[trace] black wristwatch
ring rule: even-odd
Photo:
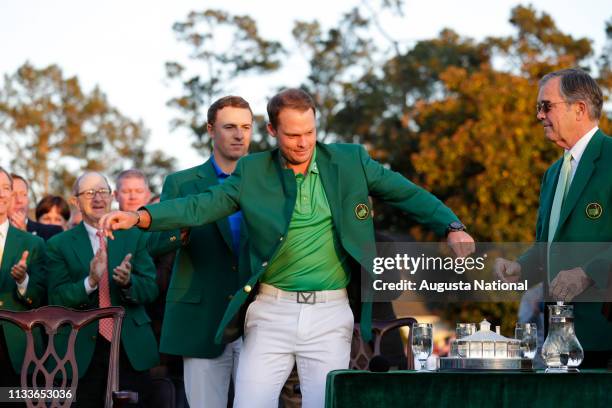
[[[461,222],[455,221],[453,222],[451,222],[447,227],[446,231],[446,235],[447,235],[452,232],[465,231],[466,229],[465,224],[464,226]]]

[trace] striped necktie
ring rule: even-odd
[[[108,267],[106,267],[98,284],[99,304],[100,308],[111,307],[109,282]],[[99,333],[110,342],[113,336],[113,318],[104,318],[99,321]],[[106,253],[106,242],[102,232],[98,230],[97,234],[100,244],[100,248],[104,248]]]

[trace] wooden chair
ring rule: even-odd
[[[349,367],[351,369],[368,370],[370,360],[375,356],[381,355],[381,343],[384,336],[392,330],[405,326],[410,328],[407,345],[405,350],[407,369],[414,370],[414,358],[412,350],[410,346],[413,334],[411,328],[412,324],[418,322],[413,317],[404,317],[390,320],[372,320],[372,339],[371,343],[365,343],[362,338],[360,325],[355,323],[351,347],[351,359]]]
[[[122,322],[126,311],[121,307],[111,307],[82,311],[78,311],[59,306],[46,306],[38,309],[20,312],[5,310],[0,310],[0,319],[14,323],[26,333],[26,349],[21,371],[21,387],[41,390],[54,388],[69,391],[75,398],[78,381],[78,369],[75,352],[75,343],[77,335],[80,329],[90,323],[103,318],[113,318],[113,339],[111,343],[105,402],[105,408],[119,408],[130,402],[135,402],[139,399],[137,393],[129,391],[118,391],[119,377],[119,352]],[[67,323],[71,329],[69,336],[66,355],[60,358],[55,348],[54,341],[59,328]],[[26,400],[27,408],[52,407],[62,408],[71,406],[71,400],[58,398],[45,400],[50,402],[50,406],[43,400]],[[42,326],[48,337],[47,346],[42,356],[38,358],[34,345],[34,339],[33,330],[35,326]],[[56,363],[50,371],[45,364],[53,361]],[[72,372],[72,378],[68,379],[67,370],[68,366]],[[41,384],[41,374],[45,384]]]

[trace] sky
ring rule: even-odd
[[[217,8],[236,14],[248,14],[257,21],[261,34],[290,44],[290,31],[294,21],[319,19],[325,28],[332,26],[344,12],[349,10],[360,0],[311,0],[307,3],[291,1],[208,0],[204,1],[120,0],[91,1],[85,0],[0,0],[0,75],[11,74],[27,60],[39,68],[58,63],[66,76],[78,76],[82,87],[89,91],[97,84],[107,96],[110,103],[131,119],[142,120],[151,133],[150,149],[161,149],[176,158],[178,169],[197,165],[204,159],[191,148],[192,137],[185,131],[171,131],[169,124],[175,112],[166,106],[166,101],[173,96],[172,88],[165,78],[164,62],[184,59],[190,49],[176,41],[172,29],[173,22],[184,20],[190,11]],[[452,28],[461,35],[481,39],[487,36],[512,34],[512,28],[508,21],[511,7],[528,2],[506,0],[404,0],[404,19],[390,18],[384,20],[385,29],[394,37],[408,42],[435,37],[443,27]],[[611,0],[536,0],[530,2],[537,10],[549,13],[562,31],[577,37],[588,37],[594,41],[594,50],[599,53],[603,47],[605,21],[612,17]],[[264,113],[266,100],[279,80],[290,86],[298,86],[305,75],[305,61],[292,59],[285,70],[262,79],[242,81],[239,89],[229,89],[248,99],[256,113]],[[0,165],[8,165],[10,159],[0,157]]]

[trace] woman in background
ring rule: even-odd
[[[59,225],[65,230],[67,229],[68,221],[71,215],[70,208],[65,199],[60,196],[53,196],[49,195],[40,200],[35,209],[36,220],[42,224]]]

